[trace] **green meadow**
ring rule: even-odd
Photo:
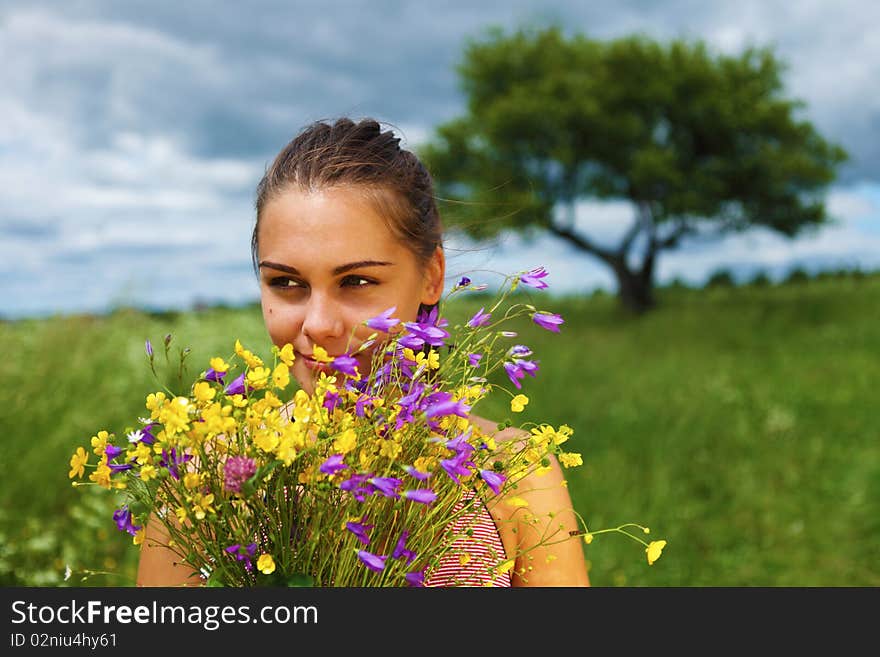
[[[535,291],[515,297],[566,317],[560,334],[549,333],[526,321],[515,321],[516,342],[532,346],[541,368],[536,379],[526,378],[522,390],[531,400],[523,414],[511,415],[507,395],[499,391],[476,407],[481,415],[502,421],[567,424],[574,429],[570,450],[581,452],[585,465],[566,470],[574,506],[593,530],[634,522],[652,528],[643,539],[668,541],[661,558],[649,567],[642,545],[618,533],[603,534],[584,547],[593,586],[880,586],[880,423],[877,418],[880,377],[880,275],[825,277],[779,284],[658,289],[659,309],[639,319],[622,314],[611,296],[551,297]],[[0,448],[0,584],[39,586],[132,586],[139,551],[111,520],[115,497],[96,486],[70,487],[68,460],[99,428],[119,432],[136,425],[148,393],[160,389],[147,364],[143,341],[151,339],[161,366],[163,337],[170,333],[172,362],[180,348],[190,347],[184,381],[206,368],[210,356],[231,354],[235,338],[260,355],[270,355],[259,306],[158,314],[123,308],[105,316],[71,316],[1,322]],[[455,297],[446,310],[453,325],[489,302],[487,296]]]

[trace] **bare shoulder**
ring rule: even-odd
[[[498,443],[514,440],[523,440],[529,436],[529,433],[524,430],[517,427],[510,427],[499,430],[498,423],[475,415],[469,415],[469,421],[479,429],[483,433],[491,437]]]
[[[589,586],[589,579],[580,540],[571,538],[579,533],[579,522],[569,494],[566,479],[556,457],[552,454],[546,454],[546,461],[518,480],[511,490],[502,493],[490,510],[496,521],[507,555],[517,555],[513,581],[514,586]],[[500,450],[518,440],[525,449],[532,434],[516,426],[499,430],[497,423],[472,414],[470,420],[482,433],[494,439]],[[514,498],[518,498],[516,504],[504,503]],[[513,444],[515,450],[521,446]]]
[[[514,452],[528,447],[527,443],[530,436],[529,432],[517,427],[498,428],[498,423],[472,414],[469,419],[472,425],[475,425],[479,431],[489,437],[493,438],[499,451],[509,452],[511,450]],[[521,480],[518,488],[527,487],[531,487],[531,477],[527,476]]]

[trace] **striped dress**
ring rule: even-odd
[[[469,528],[473,531],[471,536],[462,535],[441,558],[437,566],[428,572],[425,579],[425,587],[471,587],[478,586],[511,587],[511,572],[497,573],[497,566],[508,560],[496,524],[482,500],[475,512],[456,517],[451,526],[451,530],[457,534],[463,534]],[[463,500],[455,508],[456,512],[462,508]],[[470,493],[465,499],[474,494]]]
[[[484,502],[481,499],[475,512],[458,515],[451,524],[450,531],[454,534],[461,534],[439,560],[438,565],[426,573],[424,587],[512,587],[510,572],[498,573],[496,568],[508,559],[496,525]],[[453,514],[459,513],[466,501],[474,496],[474,491],[466,491],[453,508]],[[266,528],[262,527],[255,538],[264,544],[268,544],[269,538]],[[470,536],[464,535],[468,529],[472,530]],[[286,499],[289,493],[285,487],[284,493]]]

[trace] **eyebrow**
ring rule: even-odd
[[[368,260],[363,260],[342,265],[335,267],[332,272],[333,275],[339,275],[355,269],[378,266],[393,266],[391,262]],[[263,261],[259,263],[260,268],[266,267],[289,273],[296,275],[301,275],[299,271],[293,267],[267,261]]]

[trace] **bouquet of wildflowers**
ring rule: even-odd
[[[516,335],[501,325],[525,313],[541,328],[558,333],[563,317],[522,303],[503,305],[519,284],[542,289],[547,272],[541,268],[508,276],[493,304],[451,331],[437,307],[414,322],[399,323],[392,308],[364,323],[375,332],[354,352],[331,358],[318,346],[312,358],[326,364],[311,395],[300,389],[288,396],[293,346],[273,347],[271,364],[236,341],[232,353],[212,358],[184,395],[161,390],[149,394],[139,428],[117,435],[101,430],[90,440],[98,464],[91,467],[87,450],[80,446],[71,459],[69,477],[83,478],[86,466],[93,469],[87,479],[122,498],[113,518],[118,528],[142,544],[147,520],[154,513],[167,529],[170,547],[210,585],[423,586],[443,559],[469,557],[457,553],[462,539],[479,540],[472,529],[480,505],[507,504],[529,506],[514,491],[522,477],[547,471],[551,453],[566,468],[582,465],[581,455],[564,450],[573,429],[542,424],[523,425],[519,438],[496,441],[468,419],[474,406],[496,388],[511,396],[510,410],[521,413],[529,398],[489,382],[493,372],[503,372],[518,391],[525,377],[535,377],[539,367],[527,345],[510,344]],[[645,542],[627,528],[648,529],[632,523],[609,529],[590,530],[579,515],[582,530],[554,533],[546,518],[530,518],[541,525],[541,546],[564,540],[592,540],[596,534],[613,531],[625,534],[645,546],[649,564],[657,559],[666,541]],[[479,566],[488,580],[508,573],[523,554],[499,554]],[[359,371],[355,355],[372,348],[372,366],[368,376]],[[449,294],[486,288],[463,277]],[[153,369],[153,347],[147,340],[146,351]],[[166,358],[171,336],[165,336]]]

